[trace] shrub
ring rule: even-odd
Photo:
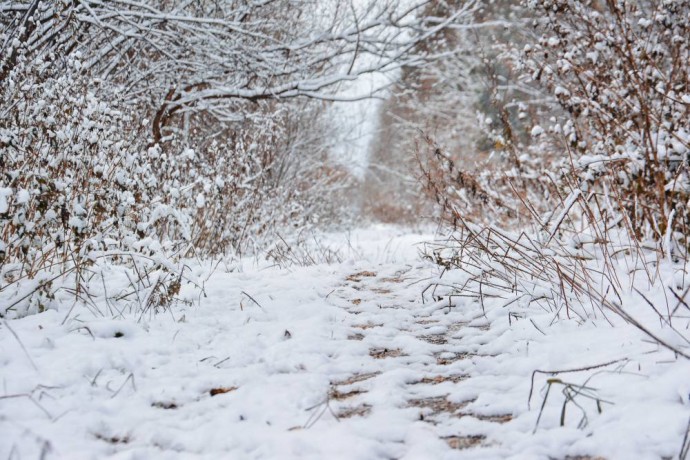
[[[633,1],[582,2],[574,0],[527,2],[533,13],[536,38],[519,51],[504,45],[501,57],[518,78],[504,86],[521,84],[536,95],[533,100],[507,101],[496,110],[502,116],[486,129],[498,152],[489,168],[477,174],[466,170],[428,136],[417,151],[427,190],[443,208],[445,222],[456,231],[452,239],[429,252],[428,256],[447,270],[463,272],[448,294],[472,296],[483,302],[485,296],[501,297],[510,302],[521,299],[554,313],[554,318],[568,317],[583,321],[613,312],[671,350],[686,357],[687,334],[671,326],[684,301],[679,294],[678,307],[662,313],[652,301],[645,299],[662,325],[670,329],[677,342],[671,343],[652,332],[649,322],[629,313],[623,301],[639,285],[666,287],[663,264],[683,274],[687,272],[689,199],[688,165],[690,150],[690,45],[687,40],[690,14],[690,1]],[[526,121],[514,122],[529,104],[538,107]]]

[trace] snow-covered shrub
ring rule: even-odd
[[[184,141],[163,143],[158,149],[158,169],[166,172],[160,176],[161,203],[168,209],[176,209],[186,216],[190,216],[189,236],[179,234],[180,226],[168,228],[164,221],[155,224],[170,239],[190,238],[194,254],[204,256],[251,253],[270,243],[276,236],[299,232],[324,220],[336,221],[343,212],[336,201],[352,180],[348,172],[338,169],[330,158],[324,138],[327,128],[321,125],[323,113],[317,105],[300,103],[299,112],[289,105],[266,104],[253,113],[248,113],[245,122],[235,123],[208,137],[197,133]]]
[[[611,312],[643,331],[654,341],[687,357],[688,334],[672,325],[681,320],[687,285],[673,280],[688,273],[688,256],[690,128],[690,40],[690,1],[683,0],[583,2],[574,0],[526,1],[533,14],[534,40],[516,52],[504,45],[501,56],[518,76],[515,81],[503,81],[503,87],[520,86],[533,100],[508,100],[498,109],[499,119],[483,120],[499,154],[494,157],[494,164],[483,172],[469,173],[431,139],[425,139],[419,155],[427,189],[443,207],[445,220],[456,232],[451,240],[430,251],[428,256],[449,272],[444,282],[453,286],[446,295],[504,298],[506,302],[539,307],[554,314],[554,320],[567,317],[583,321],[605,318]],[[669,290],[676,298],[664,313],[658,303]],[[649,313],[631,314],[629,307],[641,302],[652,307]],[[657,299],[649,300],[637,291],[650,289]],[[652,332],[652,322],[660,323],[662,332]]]
[[[541,37],[525,50],[524,68],[535,81],[551,93],[566,114],[551,122],[544,120],[544,128],[535,127],[534,136],[551,135],[559,141],[557,147],[572,166],[573,177],[584,192],[605,197],[611,204],[610,222],[623,217],[623,223],[635,237],[663,239],[667,231],[685,233],[690,223],[688,165],[690,150],[690,1],[635,1],[619,0],[600,5],[568,0],[531,2],[537,13],[544,18],[540,27]]]
[[[54,52],[31,59],[22,57],[21,53],[5,75],[0,93],[0,109],[5,114],[0,122],[1,195],[0,202],[0,291],[3,307],[0,315],[21,315],[49,308],[57,290],[70,290],[77,298],[89,296],[87,285],[100,258],[125,259],[142,256],[148,261],[158,258],[166,260],[178,251],[180,242],[164,239],[165,235],[147,233],[147,227],[158,211],[155,204],[157,180],[154,160],[155,149],[146,149],[139,140],[144,136],[141,124],[108,85],[100,85],[80,71],[82,63],[80,53],[68,54],[58,48]],[[177,226],[189,227],[188,219],[178,214]],[[156,268],[164,267],[161,259]]]
[[[235,254],[260,247],[273,235],[301,229],[338,213],[328,198],[348,183],[349,176],[329,162],[322,103],[313,101],[237,101],[224,104],[224,109],[233,108],[237,117],[224,121],[209,107],[196,107],[176,117],[168,111],[161,119],[161,104],[155,93],[165,91],[174,70],[141,76],[171,56],[154,51],[145,62],[117,54],[121,33],[92,22],[91,12],[83,4],[59,2],[2,3],[0,74],[0,239],[0,315],[20,316],[56,306],[62,296],[88,305],[93,312],[99,309],[94,296],[123,299],[143,310],[166,306],[177,294],[184,278],[182,258]],[[98,292],[105,276],[116,264],[125,286],[114,292]],[[133,35],[131,46],[145,54],[151,51],[136,41],[147,39]]]
[[[690,151],[690,101],[688,79],[690,72],[690,45],[687,39],[690,13],[690,1],[642,1],[583,2],[572,0],[526,2],[534,16],[535,38],[518,51],[504,45],[501,57],[517,76],[501,85],[505,88],[520,86],[522,94],[533,94],[532,100],[504,100],[495,120],[483,120],[498,153],[507,152],[508,161],[504,167],[494,167],[500,155],[492,156],[493,166],[469,179],[459,166],[439,161],[433,141],[422,157],[427,174],[443,175],[444,179],[435,181],[450,188],[436,187],[438,198],[456,208],[447,215],[453,220],[453,211],[471,215],[472,202],[481,202],[481,216],[488,221],[505,221],[505,215],[517,213],[543,221],[549,219],[544,214],[561,205],[574,190],[581,190],[592,207],[592,217],[627,229],[634,239],[663,241],[669,232],[675,240],[684,239],[689,221],[688,155]]]

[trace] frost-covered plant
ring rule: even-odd
[[[447,215],[452,220],[453,211],[471,215],[473,199],[483,205],[495,203],[482,210],[484,221],[506,221],[506,216],[517,212],[544,222],[552,218],[546,215],[579,189],[595,211],[591,218],[626,228],[634,240],[684,240],[689,221],[690,181],[688,177],[688,156],[690,152],[690,85],[690,45],[687,39],[690,13],[690,2],[683,0],[584,2],[573,0],[526,2],[527,13],[533,15],[534,36],[519,50],[503,44],[500,57],[516,76],[500,85],[503,89],[516,87],[523,96],[501,101],[495,120],[482,119],[498,152],[509,152],[505,167],[494,167],[499,156],[493,156],[494,166],[469,178],[459,165],[439,160],[434,141],[422,156],[427,178],[436,174],[436,183],[449,185],[434,188],[438,199],[453,205]]]
[[[419,155],[427,188],[443,207],[446,220],[458,233],[427,254],[446,270],[455,271],[459,281],[451,281],[450,295],[466,295],[482,301],[487,296],[540,307],[554,313],[554,319],[565,317],[581,321],[604,317],[611,311],[658,343],[687,358],[688,332],[675,327],[686,291],[683,283],[669,282],[668,272],[687,273],[690,130],[690,82],[689,1],[600,1],[552,0],[525,2],[533,14],[536,38],[518,51],[503,46],[506,63],[518,76],[502,86],[519,86],[533,98],[507,102],[498,109],[501,118],[487,125],[498,150],[508,151],[507,162],[482,173],[468,173],[428,137]],[[673,291],[679,306],[664,312],[640,293],[652,310],[653,322],[630,313],[629,300],[641,285]],[[658,320],[665,331],[658,336],[651,325]]]
[[[102,257],[123,259],[136,254],[149,258],[167,258],[178,251],[179,241],[168,240],[161,234],[151,234],[146,230],[158,211],[155,205],[157,178],[154,162],[150,161],[155,149],[146,149],[136,140],[142,137],[141,125],[113,90],[101,87],[79,71],[83,62],[79,53],[65,54],[58,51],[32,60],[20,55],[5,76],[0,94],[0,109],[4,113],[0,125],[0,266],[0,294],[3,300],[2,316],[10,311],[20,315],[48,308],[56,290],[66,288],[60,281],[67,278],[73,283],[70,288],[77,297],[87,296],[85,279],[90,278],[90,268]],[[182,227],[190,225],[181,215],[176,223]],[[24,291],[33,282],[36,291]]]
[[[178,209],[185,215],[191,216],[190,236],[194,254],[206,256],[252,252],[280,234],[296,232],[319,223],[321,218],[336,222],[342,212],[336,199],[350,183],[350,175],[333,164],[328,154],[327,127],[323,126],[323,112],[311,103],[304,103],[297,112],[291,106],[269,104],[252,114],[242,123],[236,123],[206,140],[202,140],[204,136],[195,136],[187,140],[179,154],[166,154],[159,152],[160,169],[166,171],[160,182],[161,201],[171,208]],[[178,142],[163,145],[162,151],[177,151]],[[180,227],[171,227],[172,232]]]
[[[565,113],[553,122],[544,119],[544,129],[535,126],[534,136],[550,135],[559,141],[557,146],[570,165],[579,187],[584,193],[603,195],[610,203],[608,220],[612,222],[622,217],[622,224],[638,239],[650,237],[661,241],[668,232],[676,231],[681,238],[690,224],[688,164],[690,150],[690,60],[690,1],[679,0],[583,2],[570,0],[528,2],[541,19],[536,25],[542,34],[538,41],[525,49],[524,69],[532,79],[551,93]]]

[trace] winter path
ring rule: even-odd
[[[0,458],[120,458],[296,459],[591,458],[659,458],[676,456],[687,415],[690,367],[626,331],[600,335],[596,328],[564,323],[550,326],[543,317],[525,318],[501,308],[482,311],[480,304],[435,302],[424,289],[439,270],[418,257],[418,243],[430,237],[385,229],[358,232],[349,239],[343,262],[303,267],[244,266],[241,270],[217,269],[206,283],[206,296],[193,306],[178,305],[163,314],[102,319],[83,314],[62,324],[65,314],[52,311],[7,323],[0,328]],[[537,373],[531,405],[527,406],[533,370],[570,369],[611,362],[596,372],[564,374],[561,378],[580,382],[591,377],[605,402],[601,415],[589,401],[576,400],[584,410],[569,405],[565,428],[559,424],[564,395],[554,389],[535,428],[545,393],[546,377]],[[576,428],[584,412],[588,423],[583,429]]]

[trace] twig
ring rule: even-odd
[[[245,291],[241,291],[241,294],[245,295],[247,297],[263,311],[266,312],[266,310],[250,295],[246,292]]]
[[[533,325],[542,335],[546,336],[546,335],[536,324],[533,319],[530,318],[530,321]]]
[[[629,358],[622,358],[620,359],[614,360],[600,364],[589,366],[577,368],[561,370],[553,370],[549,371],[543,370],[536,370],[532,373],[530,389],[528,397],[528,409],[530,409],[531,399],[533,393],[534,385],[534,379],[537,373],[554,375],[558,374],[579,372],[591,370],[600,368],[604,367],[620,362],[629,361]]]
[[[29,354],[23,343],[13,329],[10,327],[8,322],[4,319],[3,318],[3,323],[5,326],[15,338],[19,344],[30,363],[36,372],[40,372],[35,363]]]
[[[683,440],[678,458],[681,460],[686,460],[690,451],[690,418],[688,422]]]
[[[119,393],[124,387],[129,380],[131,380],[134,391],[136,391],[136,387],[133,373],[130,373],[128,376],[119,388],[114,393],[111,397],[111,399],[116,397]]]

